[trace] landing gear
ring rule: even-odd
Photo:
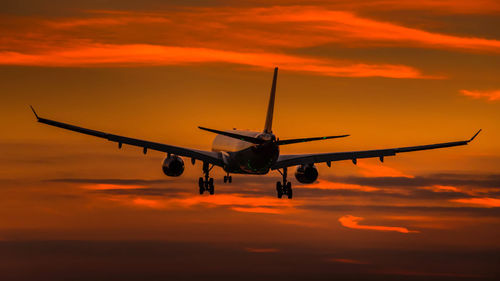
[[[224,176],[224,183],[231,183],[232,181],[232,176],[228,175],[230,174],[228,172],[226,176]]]
[[[209,175],[210,170],[215,166],[213,165],[212,164],[209,168],[209,164],[205,162],[204,161],[203,166],[204,177],[200,177],[198,182],[199,186],[199,193],[202,194],[206,191],[208,191],[210,195],[214,195],[214,182],[213,178],[210,178]]]
[[[290,199],[292,199],[293,195],[292,186],[291,187],[291,182],[287,182],[287,168],[285,167],[282,172],[279,170],[278,170],[281,174],[283,178],[283,182],[278,181],[276,184],[277,196],[278,198],[282,198],[283,195],[288,195],[286,196]]]
[[[283,187],[280,181],[279,181],[276,183],[277,197],[281,199],[283,194]]]

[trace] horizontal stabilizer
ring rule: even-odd
[[[218,134],[237,139],[251,143],[256,144],[262,144],[266,141],[264,140],[248,136],[222,131],[207,128],[199,126],[198,128],[203,130]]]
[[[350,136],[348,135],[338,135],[336,136],[331,136],[319,137],[305,138],[295,139],[281,140],[277,141],[278,145],[285,145],[290,144],[307,142],[321,140],[331,139],[336,138],[340,138]]]

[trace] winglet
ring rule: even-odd
[[[30,107],[34,114],[38,121],[40,119],[33,107],[30,105]]]
[[[482,130],[481,128],[468,142],[469,142],[473,141],[476,137]]]

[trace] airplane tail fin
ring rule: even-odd
[[[277,79],[278,67],[275,67],[272,85],[270,95],[267,112],[264,130],[264,133],[272,133],[272,124],[274,108],[275,99],[276,85]]]

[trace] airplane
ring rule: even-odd
[[[233,181],[231,174],[249,174],[264,175],[273,170],[279,171],[283,180],[276,183],[277,197],[282,198],[285,194],[290,200],[293,196],[293,192],[291,182],[287,180],[289,167],[297,166],[295,176],[297,181],[304,184],[314,183],[318,177],[318,171],[315,164],[326,163],[329,168],[334,161],[350,160],[356,165],[358,159],[367,158],[378,158],[382,163],[387,156],[394,156],[399,153],[434,149],[466,145],[475,139],[481,130],[477,131],[471,138],[467,140],[415,146],[361,151],[282,155],[280,153],[280,146],[285,145],[346,137],[350,135],[339,135],[281,140],[272,132],[272,127],[278,69],[276,66],[274,72],[264,128],[262,132],[235,129],[222,131],[203,127],[198,128],[216,134],[211,151],[200,150],[176,146],[127,137],[89,129],[73,125],[39,117],[32,106],[30,106],[38,122],[49,125],[105,139],[118,143],[118,148],[125,144],[144,148],[142,153],[146,154],[149,149],[167,153],[162,165],[163,174],[170,177],[179,177],[184,171],[185,167],[182,157],[190,158],[194,166],[196,160],[203,161],[202,169],[204,176],[198,179],[199,194],[203,194],[206,190],[210,195],[214,195],[214,181],[208,173],[216,166],[220,167],[227,173],[224,177],[224,183]]]

